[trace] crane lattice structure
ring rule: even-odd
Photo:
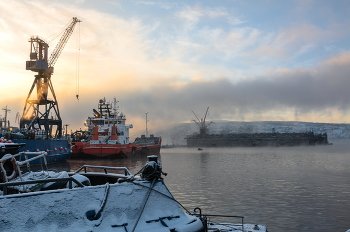
[[[200,135],[201,137],[205,137],[207,135],[208,127],[209,125],[213,123],[213,122],[208,123],[210,124],[206,124],[206,120],[205,122],[207,116],[209,107],[208,107],[204,116],[204,118],[199,119],[199,117],[192,111],[195,116],[196,117],[198,121],[194,120],[193,121],[199,126],[200,130]]]
[[[7,119],[7,114],[12,111],[6,107],[8,106],[5,107],[1,109],[5,112],[5,116],[2,122],[2,119],[0,122],[0,128],[8,129],[10,127],[10,123]],[[2,125],[3,124],[5,125]]]
[[[37,73],[32,86],[27,97],[22,116],[20,120],[20,128],[45,130],[47,140],[52,137],[62,137],[62,120],[59,111],[58,104],[51,80],[51,76],[54,70],[54,66],[59,56],[64,48],[74,29],[76,23],[81,22],[78,18],[74,17],[73,18],[69,25],[65,30],[63,34],[51,55],[48,59],[48,49],[49,45],[42,39],[37,36],[32,36],[29,41],[31,45],[30,60],[26,62],[26,70],[30,70]],[[36,99],[30,99],[32,93],[35,87],[36,89]],[[49,100],[48,96],[50,90],[53,100]],[[56,131],[54,135],[52,134],[53,126],[56,126]]]

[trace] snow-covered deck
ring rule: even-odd
[[[172,200],[172,196],[163,182],[160,180],[155,182],[153,190],[150,190],[151,182],[147,181],[138,181],[70,189],[53,190],[49,191],[0,196],[0,231],[126,231],[125,228],[129,231],[169,231],[172,227],[178,231],[199,231],[202,227],[202,223],[198,218],[185,214],[176,201]],[[100,214],[94,220],[88,219],[93,216],[100,210]]]

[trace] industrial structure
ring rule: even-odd
[[[199,147],[197,148],[206,147],[252,147],[275,146],[296,146],[305,145],[303,146],[326,144],[324,145],[330,144],[326,133],[316,134],[313,132],[289,133],[276,133],[274,130],[270,133],[236,133],[214,134],[208,134],[208,127],[212,122],[206,125],[206,117],[208,112],[209,106],[203,119],[199,119],[196,114],[192,111],[196,117],[198,121],[193,120],[199,127],[199,134],[195,133],[186,137],[188,147]]]
[[[208,126],[212,123],[214,122],[210,122],[209,124],[206,124],[206,118],[208,113],[209,107],[208,107],[204,116],[204,118],[199,119],[199,117],[192,111],[196,118],[197,118],[197,122],[196,120],[191,120],[193,121],[199,126],[200,132],[200,136],[202,137],[206,135],[207,134]]]
[[[2,109],[5,113],[4,119],[3,117],[2,119],[0,115],[0,129],[8,129],[10,127],[10,123],[7,118],[7,114],[12,111],[6,106],[7,107],[2,108]]]
[[[62,120],[60,114],[57,100],[52,83],[51,78],[54,71],[54,66],[72,33],[76,24],[81,21],[74,16],[72,20],[68,25],[50,57],[48,57],[48,50],[49,46],[47,42],[37,36],[32,36],[29,41],[31,46],[30,55],[30,60],[26,62],[26,70],[30,70],[37,73],[35,76],[34,80],[25,103],[22,116],[20,120],[20,128],[25,128],[29,130],[34,129],[44,130],[46,139],[53,137],[62,137]],[[36,89],[36,95],[33,100],[31,97],[34,89]],[[53,127],[56,126],[56,130],[53,134]],[[53,99],[48,99],[50,93]]]

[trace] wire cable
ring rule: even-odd
[[[80,83],[79,82],[80,72],[79,67],[80,69],[80,24],[79,22],[78,28],[77,43],[76,60],[76,97],[79,102],[79,87]]]

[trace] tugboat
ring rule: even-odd
[[[126,116],[122,113],[118,112],[117,100],[114,98],[113,105],[104,99],[99,99],[98,110],[93,109],[94,117],[88,117],[86,124],[88,131],[78,131],[72,134],[73,147],[71,147],[72,153],[71,158],[89,158],[94,157],[107,158],[105,157],[114,158],[126,158],[138,155],[144,155],[159,154],[161,145],[161,137],[155,137],[152,133],[149,137],[141,134],[141,137],[136,138],[134,142],[129,142],[129,129],[133,128],[132,124],[126,125]]]

